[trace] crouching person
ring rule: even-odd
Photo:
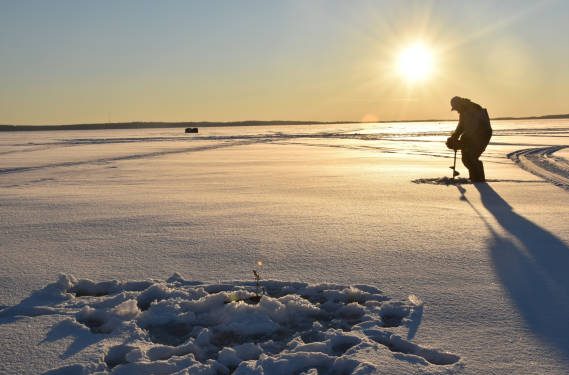
[[[468,99],[456,96],[451,99],[451,108],[459,113],[459,121],[455,131],[447,140],[446,144],[448,148],[455,150],[461,150],[462,156],[462,162],[469,172],[469,177],[472,182],[485,182],[485,174],[483,164],[479,159],[481,155],[485,150],[489,142],[492,135],[492,131],[489,116],[486,109]]]

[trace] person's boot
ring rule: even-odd
[[[470,174],[469,174],[471,182],[475,183],[476,182],[485,182],[485,174],[483,166],[483,164],[481,161],[477,161],[475,167],[470,170]]]
[[[486,181],[485,177],[485,173],[483,164],[480,160],[479,165],[480,166],[479,168],[480,174],[479,172],[480,180],[479,182],[484,182]]]

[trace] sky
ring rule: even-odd
[[[455,95],[467,97],[487,108],[491,116],[518,116],[569,113],[569,1],[470,1],[258,0],[223,1],[71,0],[0,0],[0,124],[56,124],[143,121],[225,121],[258,120],[373,121],[428,119],[452,119],[457,115],[450,111],[449,99]],[[432,59],[432,71],[419,81],[410,81],[400,74],[398,62],[402,51],[417,42],[426,47]]]

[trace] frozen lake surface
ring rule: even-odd
[[[281,371],[296,373],[358,373],[569,374],[569,120],[493,121],[494,137],[483,158],[489,184],[418,184],[411,181],[449,176],[453,155],[443,144],[456,122],[205,128],[196,135],[183,134],[183,129],[25,132],[0,132],[0,255],[0,374],[42,373],[67,366],[52,373],[111,372],[140,373],[141,369],[173,373],[194,364],[214,374],[226,371],[209,360],[233,370],[240,361],[247,362],[246,373],[277,373],[272,360],[278,356],[291,366]],[[221,326],[207,326],[211,335],[188,329],[168,342],[144,341],[148,320],[181,315],[167,307],[192,298],[232,298],[232,293],[251,293],[253,268],[275,291],[248,312],[267,320],[267,331],[284,326],[292,336],[280,337],[280,350],[258,344],[252,331],[239,331],[240,337],[252,337],[250,341],[219,343],[216,338]],[[318,308],[329,300],[315,298],[306,288],[336,296],[326,318],[318,322],[313,339],[283,317],[307,312],[286,302],[302,298]],[[212,302],[212,318],[225,314],[238,328],[246,315]],[[100,293],[73,294],[74,285],[84,279],[94,280]],[[398,305],[401,324],[388,324],[385,315],[390,305],[373,305],[379,300]],[[157,289],[154,310],[127,301],[143,299],[147,288]],[[213,346],[205,355],[175,340],[187,340]],[[352,300],[354,284],[376,297]],[[93,332],[93,321],[109,329]],[[340,315],[344,307],[358,316]],[[457,161],[462,178],[468,171]],[[166,345],[169,349],[153,349],[152,345]],[[234,279],[231,289],[220,290]],[[378,329],[364,325],[376,321]],[[294,342],[294,332],[303,336]]]

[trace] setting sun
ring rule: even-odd
[[[418,42],[405,47],[400,53],[397,62],[397,69],[400,75],[406,80],[410,82],[414,82],[426,80],[432,75],[433,69],[433,53],[425,44]]]

